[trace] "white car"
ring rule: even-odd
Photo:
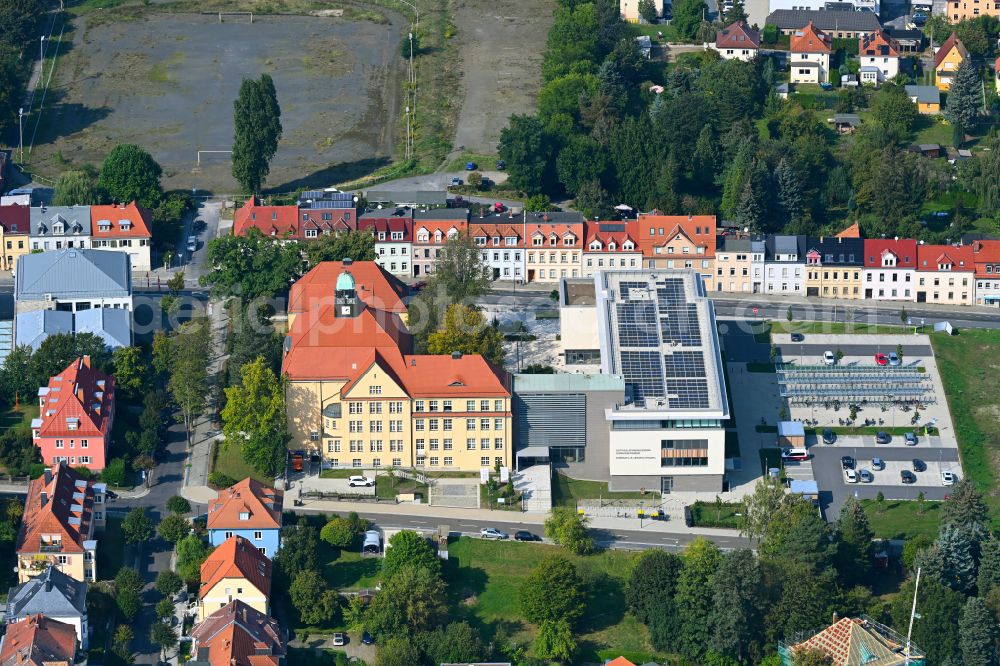
[[[846,469],[844,471],[846,482],[851,484],[858,483],[858,476],[856,471],[852,469]]]
[[[950,486],[954,485],[957,481],[957,476],[953,472],[946,470],[941,470],[941,482],[943,486]]]
[[[508,539],[508,535],[501,531],[494,528],[482,528],[480,532],[481,538],[486,539],[491,539],[504,540]]]
[[[823,355],[824,363],[829,366],[835,365],[837,361],[835,354],[832,351],[826,350]]]
[[[338,632],[333,634],[332,641],[332,646],[344,646],[346,641],[345,640],[345,635]]]
[[[349,477],[349,487],[370,487],[375,485],[375,480],[371,478],[364,476],[357,475]]]

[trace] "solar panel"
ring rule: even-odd
[[[347,209],[353,207],[353,201],[333,200],[322,199],[324,200],[314,200],[308,207],[312,209]]]
[[[666,380],[666,391],[668,396],[668,406],[674,408],[705,408],[709,407],[708,387],[706,379]]]
[[[651,302],[634,302],[630,301],[617,304],[619,344],[624,347],[659,347],[659,338],[657,332],[657,316],[655,304]]]
[[[656,351],[621,351],[621,358],[622,373],[625,383],[631,386],[634,399],[638,403],[644,403],[647,396],[654,398],[664,396],[664,390],[660,354]]]
[[[599,223],[599,232],[621,232],[625,231],[625,224],[621,223]]]
[[[672,378],[684,378],[688,377],[705,378],[705,367],[703,354],[699,351],[678,351],[664,356],[664,372],[668,380]]]

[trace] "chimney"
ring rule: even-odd
[[[461,351],[453,351],[451,356],[453,360],[458,360],[462,358],[463,354]]]
[[[354,259],[345,257],[342,262],[342,265],[345,267],[351,266],[353,264],[353,260]]]
[[[45,468],[44,471],[44,484],[47,485],[51,482],[52,477],[51,468]]]
[[[85,367],[90,368],[91,366],[91,360],[89,355],[84,355],[82,358],[81,367]]]

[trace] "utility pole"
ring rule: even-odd
[[[23,118],[25,114],[22,106],[18,111],[19,127],[19,153],[20,157],[19,160],[23,166]]]
[[[910,662],[911,648],[911,639],[913,624],[916,614],[917,593],[918,593],[921,572],[921,568],[918,568],[915,584],[914,594],[908,630],[906,640],[906,644],[905,649],[906,653],[904,665],[909,666]]]

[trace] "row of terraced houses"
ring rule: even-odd
[[[566,277],[587,277],[602,269],[689,268],[701,274],[708,291],[797,295],[844,299],[1000,306],[1000,240],[977,240],[955,245],[928,244],[912,239],[863,239],[857,224],[834,236],[774,235],[754,236],[717,228],[716,216],[663,215],[655,211],[624,221],[585,220],[579,213],[565,212],[472,215],[468,209],[447,208],[423,210],[404,208],[369,211],[355,216],[353,209],[338,213],[335,220],[316,222],[316,212],[294,206],[267,206],[252,198],[235,215],[235,233],[244,234],[254,227],[266,236],[306,241],[325,234],[358,229],[370,231],[375,238],[376,263],[389,273],[401,278],[420,278],[431,274],[449,239],[467,233],[481,249],[483,259],[495,280],[523,283],[557,283]]]

